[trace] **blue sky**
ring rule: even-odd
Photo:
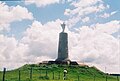
[[[41,8],[36,7],[36,5],[35,4],[31,5],[25,5],[25,3],[23,2],[7,1],[6,0],[6,4],[10,6],[13,6],[20,5],[27,8],[31,13],[32,11],[35,20],[39,21],[43,24],[44,24],[49,21],[53,21],[57,19],[65,20],[69,17],[64,16],[64,10],[67,8],[69,8],[69,4],[67,3],[64,4],[60,3],[62,4],[57,4],[49,5],[45,7]],[[27,20],[23,20],[25,21],[19,22],[19,21],[11,23],[11,31],[6,33],[11,36],[11,34],[13,34],[17,37],[15,38],[21,38],[21,35],[24,30],[25,32],[25,30],[28,26],[29,25],[33,22],[28,20]],[[20,29],[18,29],[19,26]]]
[[[53,21],[57,19],[60,19],[64,21],[70,18],[64,15],[64,13],[65,9],[69,8],[73,8],[73,6],[70,6],[70,3],[64,3],[48,5],[44,7],[38,7],[34,4],[29,5],[25,5],[24,1],[4,1],[2,2],[6,2],[7,5],[12,6],[20,5],[27,8],[31,13],[32,11],[35,20],[39,21],[43,24],[44,24],[49,21]],[[111,1],[109,0],[104,0],[105,4],[108,4],[110,7],[111,8],[104,11],[105,12],[111,13],[109,12],[117,11],[117,13],[116,13],[112,16],[108,18],[104,19],[102,18],[96,19],[91,20],[91,22],[83,23],[77,23],[76,26],[73,27],[78,27],[82,25],[90,25],[96,23],[104,23],[108,22],[112,20],[120,20],[120,16],[119,18],[120,12],[120,4],[119,6],[120,0]],[[22,37],[23,30],[24,32],[28,26],[29,25],[33,22],[29,20],[23,20],[22,22],[16,21],[17,22],[12,22],[11,25],[11,31],[6,34],[10,36],[14,34],[17,39],[18,37],[18,39]],[[90,15],[93,17],[94,17],[94,15]],[[17,28],[19,27],[20,29]]]
[[[119,46],[120,38],[119,40],[120,30],[120,0],[88,0],[90,1],[84,0],[42,0],[44,1],[36,0],[23,0],[21,1],[1,1],[0,4],[0,44],[1,44],[0,48],[5,48],[0,50],[1,55],[0,56],[0,68],[4,67],[3,63],[9,62],[9,64],[4,66],[9,68],[10,69],[18,67],[26,63],[27,62],[34,63],[44,60],[46,57],[46,60],[51,59],[55,59],[57,55],[57,50],[58,34],[61,30],[60,23],[65,22],[67,27],[66,28],[66,32],[70,33],[69,34],[69,48],[70,59],[75,60],[82,62],[85,61],[87,64],[94,65],[99,68],[103,71],[105,66],[108,67],[108,72],[111,73],[120,73],[119,64],[120,57]],[[9,59],[5,57],[10,55]],[[17,56],[20,56],[16,58],[13,57],[17,55]],[[16,61],[17,59],[21,59],[20,61]],[[54,45],[50,47],[49,43],[50,44]],[[11,65],[14,63],[16,65]],[[10,45],[8,44],[11,43]],[[12,50],[13,52],[10,51]]]

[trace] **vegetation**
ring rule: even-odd
[[[24,65],[24,66],[14,70],[8,71],[6,72],[5,81],[106,81],[106,75],[107,77],[107,81],[117,81],[117,78],[116,77],[105,74],[94,67],[82,66],[75,66],[59,65],[54,65],[56,64],[50,65],[37,65],[33,64],[29,65],[28,64]],[[64,68],[66,68],[68,72],[66,75],[66,80],[63,80],[63,75],[64,77],[63,72]],[[0,73],[0,81],[2,81],[2,77],[3,73],[1,71]]]

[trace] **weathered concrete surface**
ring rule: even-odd
[[[63,62],[70,61],[68,58],[68,34],[64,32],[61,32],[59,35],[59,40],[58,53],[58,59],[57,57],[56,61],[62,61]]]

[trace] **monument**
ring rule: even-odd
[[[54,61],[49,61],[48,64],[68,64],[73,65],[77,65],[79,64],[75,61],[71,61],[69,58],[68,51],[68,35],[65,31],[64,33],[65,29],[65,25],[66,26],[64,22],[62,25],[61,23],[62,30],[63,31],[59,33],[59,38],[58,51],[58,56],[56,60]]]
[[[59,35],[59,39],[58,52],[58,58],[55,60],[58,62],[70,62],[69,58],[68,57],[68,34],[64,32],[66,24],[65,26],[65,23],[64,23],[62,24],[61,25],[62,29],[63,29],[61,33]]]

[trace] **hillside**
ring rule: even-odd
[[[6,78],[5,76],[6,81],[19,81],[19,78],[20,80],[21,81],[47,81],[45,80],[50,81],[63,81],[63,72],[64,68],[66,68],[68,72],[66,76],[66,81],[106,81],[106,76],[107,76],[107,80],[110,81],[117,81],[117,78],[113,76],[107,75],[95,68],[96,67],[80,66],[75,66],[59,65],[59,66],[54,64],[52,65],[39,65],[41,66],[33,64],[29,65],[27,64],[17,69],[11,71],[7,71],[6,74]],[[0,81],[2,81],[2,72],[0,72]],[[31,68],[32,66],[32,70]],[[20,74],[20,78],[19,77]],[[20,73],[19,72],[20,70]],[[30,79],[31,77],[31,80]]]

